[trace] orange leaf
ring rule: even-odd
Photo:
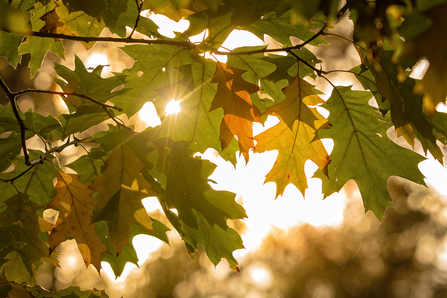
[[[254,148],[252,124],[254,122],[262,123],[260,110],[255,106],[250,98],[250,94],[258,91],[259,87],[244,80],[241,76],[245,71],[229,66],[223,63],[218,63],[214,76],[211,83],[218,83],[218,89],[211,106],[210,111],[214,110],[218,108],[223,108],[224,112],[224,118],[222,121],[220,129],[220,138],[222,149],[225,149],[230,143],[234,136],[237,136],[240,152],[248,163],[248,153],[250,148]]]
[[[109,251],[94,229],[94,225],[91,221],[95,201],[92,197],[93,191],[89,190],[88,185],[78,182],[79,175],[58,173],[56,185],[55,187],[57,194],[47,207],[59,210],[59,219],[51,233],[48,239],[50,243],[50,250],[54,250],[57,246],[68,238],[74,238],[77,244],[86,265],[92,264],[96,267],[98,272],[101,267],[101,254]]]

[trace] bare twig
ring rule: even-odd
[[[0,85],[6,94],[11,104],[11,107],[13,111],[15,117],[20,127],[21,143],[24,154],[25,160],[25,164],[29,166],[30,165],[29,156],[27,151],[26,142],[25,132],[26,128],[24,123],[19,114],[15,100],[15,94],[12,92],[10,90],[3,80],[4,79],[0,78]]]
[[[55,153],[59,153],[63,151],[66,147],[74,145],[75,146],[77,146],[83,143],[87,143],[91,140],[91,136],[87,138],[81,139],[76,138],[73,140],[71,142],[69,137],[66,142],[62,145],[57,147],[52,148],[44,153],[37,159],[30,162],[30,165],[33,166],[37,164],[42,163],[46,159],[48,155]]]
[[[143,3],[141,2],[143,1],[135,0],[135,2],[137,6],[138,14],[136,19],[135,24],[129,36],[127,37],[130,38],[131,38],[135,31],[138,25],[140,19],[140,15]]]
[[[83,94],[81,94],[73,92],[61,92],[48,90],[44,90],[26,89],[28,90],[24,90],[17,92],[12,92],[13,96],[17,96],[28,93],[40,93],[57,95],[64,96],[74,96],[86,99],[104,108],[107,108],[114,109],[121,112],[124,109],[115,106],[111,106],[100,102],[95,100],[92,98]]]

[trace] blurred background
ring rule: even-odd
[[[100,276],[93,267],[86,268],[73,239],[66,241],[59,248],[60,269],[47,264],[38,269],[37,282],[46,289],[57,290],[73,285],[85,289],[105,289],[109,297],[176,297],[180,298],[203,297],[215,298],[236,297],[259,298],[307,297],[318,298],[349,297],[413,297],[418,298],[447,297],[447,169],[430,158],[419,166],[427,178],[428,189],[395,177],[388,179],[388,186],[396,209],[387,209],[384,221],[380,224],[371,212],[365,213],[356,184],[351,180],[339,194],[334,194],[323,200],[320,180],[311,178],[317,166],[308,161],[305,170],[310,185],[304,197],[294,186],[288,185],[284,195],[275,200],[275,185],[271,183],[263,184],[264,178],[273,164],[277,153],[252,154],[247,165],[242,161],[235,167],[224,161],[214,152],[210,150],[201,156],[219,165],[210,178],[218,183],[212,187],[232,191],[238,195],[236,199],[247,211],[248,219],[229,223],[242,235],[246,249],[236,251],[234,255],[240,264],[241,273],[232,272],[224,259],[216,268],[208,259],[204,251],[199,248],[192,261],[176,231],[168,232],[170,246],[148,235],[138,235],[133,241],[139,260],[138,266],[128,263],[122,275],[116,278],[108,264],[104,262]],[[56,89],[51,76],[57,76],[52,67],[55,61],[74,69],[74,54],[78,55],[87,67],[92,69],[99,65],[105,65],[102,75],[106,77],[132,66],[133,62],[116,44],[99,43],[87,51],[80,43],[65,41],[66,61],[49,52],[36,76],[31,78],[27,65],[30,58],[25,54],[17,69],[13,69],[4,58],[0,58],[0,74],[13,91],[29,88]],[[323,70],[349,69],[360,62],[351,43],[336,37],[328,37],[331,46],[317,48],[308,46],[323,62]],[[56,95],[23,95],[18,102],[23,112],[29,109],[55,116],[67,109]],[[137,131],[160,124],[152,104],[148,102],[139,113],[130,119],[123,119],[128,124],[134,125]],[[222,47],[230,49],[241,46],[263,44],[261,40],[244,31],[235,31]],[[161,16],[150,15],[161,28],[160,33],[169,36],[174,31],[184,31],[188,26],[187,21],[174,22]],[[72,147],[57,155],[62,166],[74,161],[80,155],[85,153],[84,149]],[[144,205],[150,215],[168,225],[155,198],[143,199]],[[328,78],[336,84],[360,86],[349,74],[330,74]],[[332,32],[351,38],[352,28],[349,20],[345,19]],[[331,91],[325,80],[311,81],[328,96]],[[258,134],[276,123],[274,118],[269,118],[264,127],[260,125],[253,127]],[[82,134],[89,135],[108,128],[104,123]],[[407,146],[390,129],[389,137],[402,146]],[[41,148],[41,141],[29,140],[29,148]],[[332,145],[331,141],[325,141],[325,145],[330,153]],[[415,151],[423,152],[416,143]],[[103,32],[105,37],[111,32]]]

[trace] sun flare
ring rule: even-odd
[[[175,114],[179,113],[181,109],[180,105],[180,101],[172,100],[167,104],[165,111],[167,116],[168,115]]]

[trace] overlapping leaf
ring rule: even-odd
[[[23,39],[23,36],[17,34],[0,31],[0,56],[1,56],[5,57],[8,62],[12,65],[12,67],[16,68],[18,63],[20,62],[21,57],[22,56],[18,54],[18,48]]]
[[[117,22],[120,15],[125,12],[127,8],[127,4],[128,0],[101,0],[92,2],[88,0],[62,0],[64,4],[67,8],[70,14],[76,12],[80,12],[85,13],[99,21],[103,19],[107,27],[115,28]]]
[[[30,201],[28,196],[22,193],[18,193],[4,202],[7,206],[7,209],[0,214],[0,225],[5,226],[11,223],[21,223],[21,229],[14,235],[13,240],[10,244],[17,242],[24,243],[23,248],[17,251],[20,256],[30,275],[32,276],[34,271],[32,267],[32,264],[37,261],[44,261],[57,266],[58,262],[55,257],[55,254],[49,255],[49,245],[38,237],[41,230],[39,224],[39,218],[36,212],[43,208],[37,204]]]
[[[145,210],[141,202],[143,198],[155,195],[148,182],[141,176],[140,172],[145,166],[127,145],[123,145],[115,149],[114,153],[106,161],[107,168],[102,174],[93,180],[89,188],[99,193],[100,196],[94,208],[92,222],[97,222],[104,220],[107,222],[110,234],[110,241],[113,243],[116,253],[120,253],[123,246],[129,244],[129,230],[132,224],[141,226],[148,230],[152,230],[152,222]]]
[[[425,185],[423,176],[417,166],[424,158],[418,154],[397,145],[387,137],[387,129],[392,125],[382,115],[379,111],[367,104],[373,95],[369,92],[363,91],[354,91],[349,87],[336,87],[333,91],[331,97],[324,106],[330,113],[329,120],[332,126],[329,130],[319,130],[320,138],[332,138],[334,142],[334,149],[331,155],[331,162],[328,167],[328,177],[320,170],[314,175],[323,180],[323,192],[325,196],[340,190],[345,183],[353,178],[360,189],[366,211],[371,209],[379,220],[383,218],[386,207],[393,206],[387,187],[387,179],[391,176],[399,176],[420,184]]]
[[[203,59],[201,63],[195,62],[190,65],[186,65],[179,69],[183,76],[179,83],[159,89],[157,98],[154,102],[159,114],[163,115],[166,105],[172,100],[176,100],[180,101],[180,112],[176,114],[167,115],[162,118],[162,124],[157,130],[157,137],[161,138],[168,137],[175,141],[189,141],[192,152],[199,152],[203,153],[207,148],[213,148],[218,151],[224,159],[236,162],[235,154],[237,147],[234,142],[228,147],[222,150],[219,140],[219,129],[223,116],[223,112],[219,110],[210,111],[212,100],[216,93],[216,86],[210,83],[216,68],[216,63],[212,61]]]
[[[436,106],[440,103],[445,103],[447,95],[447,41],[443,38],[438,37],[443,36],[447,23],[445,16],[447,12],[447,4],[442,4],[434,7],[423,13],[432,20],[433,24],[430,28],[422,34],[405,43],[404,51],[402,56],[418,57],[424,57],[428,59],[430,65],[422,80],[417,82],[414,92],[424,94],[424,107],[429,115],[434,115]],[[435,40],[437,41],[435,46],[432,45]]]
[[[18,156],[11,161],[15,166],[14,170],[10,172],[0,174],[0,178],[4,180],[16,178],[13,182],[4,182],[0,181],[0,191],[4,198],[9,198],[15,195],[18,191],[29,196],[30,200],[42,206],[46,206],[55,195],[53,180],[57,176],[55,168],[51,163],[47,161],[37,164],[31,168],[25,165],[24,158],[23,156]],[[34,160],[40,158],[42,151],[29,150],[30,160]]]
[[[25,132],[25,138],[27,139],[32,137],[36,134],[40,136],[41,138],[46,139],[49,137],[49,133],[53,130],[60,127],[60,124],[57,120],[50,116],[45,117],[38,113],[34,112],[30,109],[23,114],[19,110],[19,115],[23,121],[26,129]],[[20,134],[20,126],[16,119],[12,109],[10,105],[6,106],[7,107],[0,106],[0,133],[6,132],[13,131]]]
[[[61,41],[56,41],[53,39],[45,38],[34,36],[30,36],[22,43],[18,49],[18,54],[22,55],[26,53],[31,53],[31,57],[29,65],[32,78],[40,68],[43,60],[46,54],[49,50],[56,54],[65,60],[65,50],[63,46]],[[40,18],[55,8],[56,5],[51,1],[44,5],[40,3],[36,3],[35,8],[31,10],[33,16],[30,21],[32,26],[32,31],[38,31],[46,24]]]
[[[262,123],[261,117],[261,113],[258,108],[254,105],[249,94],[259,91],[259,87],[246,81],[242,78],[243,70],[237,69],[222,63],[218,63],[214,76],[211,82],[218,83],[218,88],[210,109],[212,111],[218,108],[223,108],[224,112],[224,117],[221,124],[220,131],[220,136],[221,146],[223,149],[227,147],[235,136],[237,136],[240,152],[248,163],[249,157],[248,151],[254,147],[253,136],[252,123],[257,122]]]
[[[59,210],[59,215],[58,220],[48,239],[50,243],[50,249],[53,250],[61,243],[70,238],[75,239],[82,256],[86,265],[92,264],[99,271],[101,267],[101,254],[109,251],[106,246],[101,240],[95,230],[94,224],[91,222],[95,201],[92,197],[93,191],[88,189],[88,185],[78,182],[79,175],[58,173],[56,185],[57,194],[47,207]]]
[[[100,35],[102,31],[106,26],[103,20],[98,20],[95,18],[82,11],[78,11],[70,13],[68,9],[64,4],[62,0],[57,0],[55,9],[45,14],[42,18],[46,25],[41,30],[42,32],[59,33],[57,34],[73,35],[89,37],[96,37]],[[82,43],[88,48],[93,46],[94,42],[87,43],[86,41]]]
[[[416,95],[412,92],[415,82],[412,78],[407,78],[401,83],[398,78],[398,70],[397,65],[391,62],[393,51],[390,50],[389,45],[385,44],[383,49],[380,50],[378,59],[374,60],[369,59],[364,51],[359,50],[362,55],[363,62],[373,74],[375,83],[372,83],[365,72],[358,72],[357,77],[366,89],[370,89],[374,93],[380,93],[379,106],[383,110],[389,107],[391,111],[391,118],[398,134],[406,137],[407,141],[411,144],[414,143],[409,125],[410,123],[415,136],[420,140],[425,152],[429,151],[437,159],[442,162],[443,155],[440,149],[436,143],[435,130],[427,115],[424,111],[421,96]]]
[[[98,102],[103,103],[117,95],[111,91],[116,87],[122,85],[122,83],[116,76],[105,79],[101,78],[101,73],[104,66],[98,65],[91,73],[86,69],[80,58],[76,56],[75,59],[75,69],[74,71],[60,64],[55,64],[55,69],[58,75],[62,77],[64,80],[53,78],[60,85],[64,92],[80,94],[89,97]],[[68,95],[67,97],[63,97],[69,108],[77,107],[83,105],[97,105],[97,104],[84,97],[75,96],[73,95]]]
[[[227,226],[226,219],[239,219],[246,216],[244,209],[234,201],[235,194],[224,191],[214,191],[208,183],[208,177],[214,170],[216,166],[209,162],[191,157],[188,148],[189,144],[185,142],[171,142],[167,140],[159,140],[158,145],[160,151],[170,151],[167,159],[161,168],[165,174],[167,179],[165,189],[155,186],[158,197],[164,200],[166,210],[174,208],[179,212],[177,217],[172,211],[166,214],[172,223],[183,237],[191,254],[195,251],[197,245],[203,246],[210,260],[216,265],[223,258],[227,259],[232,269],[237,270],[237,263],[232,254],[234,250],[243,248],[242,241],[237,232]],[[153,184],[159,185],[150,175],[148,171],[143,171],[144,177]],[[164,146],[169,145],[169,150]]]
[[[273,12],[271,12],[264,15],[263,18],[244,28],[244,29],[253,33],[263,40],[264,40],[264,33],[272,37],[279,42],[286,46],[293,46],[290,37],[297,37],[304,41],[309,40],[315,33],[311,32],[309,26],[302,24],[291,24],[290,19],[290,13],[286,13],[279,17]],[[317,46],[321,44],[329,44],[320,36],[310,42],[311,45]]]
[[[277,187],[277,191],[276,196],[282,195],[287,185],[292,182],[300,191],[303,195],[307,186],[307,180],[304,171],[304,164],[309,159],[316,163],[319,168],[325,171],[330,159],[321,141],[316,138],[316,130],[328,121],[314,108],[310,108],[306,105],[315,105],[323,102],[315,93],[312,89],[313,86],[299,77],[295,77],[289,86],[283,89],[286,99],[280,103],[269,108],[266,113],[282,118],[280,123],[255,137],[257,144],[255,148],[255,152],[263,152],[267,150],[278,150],[278,156],[272,169],[266,176],[266,182],[272,181],[276,183]]]
[[[140,110],[144,103],[154,100],[157,94],[156,90],[162,87],[174,84],[182,78],[180,73],[175,68],[194,62],[190,56],[190,52],[182,48],[168,45],[131,45],[123,48],[124,51],[136,61],[134,67],[130,70],[124,70],[123,75],[124,89],[122,93],[110,100],[117,106],[124,109],[129,118]]]

